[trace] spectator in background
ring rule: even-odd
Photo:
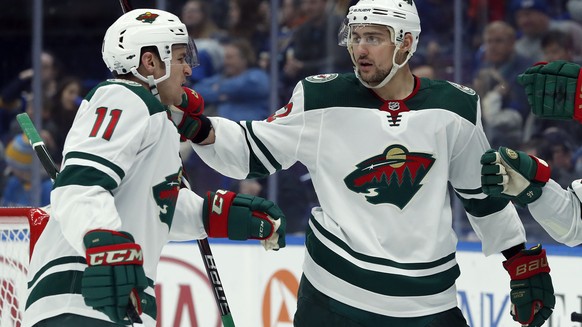
[[[259,54],[265,52],[269,52],[270,22],[267,22],[263,11],[259,10],[262,0],[232,0],[229,2],[228,23],[228,35],[233,38],[242,38],[247,40],[251,45],[254,51],[256,58],[258,58]]]
[[[419,15],[424,18],[421,22],[422,40],[417,49],[413,58],[411,58],[412,63],[416,63],[429,65],[435,68],[435,72],[439,79],[448,79],[453,78],[446,73],[451,71],[452,73],[455,25],[455,12],[451,4],[450,0],[415,0]],[[466,52],[470,51],[469,42],[462,42],[464,47],[467,47]],[[470,64],[470,58],[465,57]]]
[[[203,95],[206,107],[216,105],[217,115],[234,121],[249,120],[263,120],[269,115],[269,78],[266,72],[256,66],[256,57],[252,47],[246,39],[236,39],[224,43],[224,66],[222,72],[211,77],[202,80],[194,85],[194,89]]]
[[[541,39],[541,45],[544,61],[549,62],[559,60],[563,60],[580,64],[579,57],[580,53],[576,59],[572,38],[572,36],[566,32],[558,30],[549,30]]]
[[[189,78],[190,84],[194,84],[202,79],[213,75],[219,72],[222,68],[224,55],[221,46],[218,41],[226,37],[226,32],[218,28],[211,15],[211,8],[209,2],[202,0],[189,0],[182,6],[181,19],[188,29],[189,36],[193,38],[197,47],[200,66],[193,70],[192,74]]]
[[[579,179],[582,174],[582,171],[577,170],[576,160],[574,156],[575,149],[571,140],[571,136],[562,130],[556,127],[551,127],[543,131],[542,137],[545,141],[539,152],[540,157],[547,161],[548,165],[551,167],[551,178],[564,188],[568,188],[573,180]]]
[[[62,153],[66,136],[71,127],[81,101],[84,94],[82,81],[76,77],[69,76],[62,79],[59,84],[56,94],[52,97],[50,105],[50,118],[53,123],[46,128],[52,134],[54,141],[54,145],[53,158],[57,164],[60,164],[62,157]]]
[[[543,60],[543,52],[541,46],[541,40],[543,36],[551,30],[560,30],[569,34],[572,38],[574,52],[577,54],[582,54],[582,26],[574,21],[570,20],[559,20],[553,19],[548,15],[549,6],[545,0],[512,0],[511,7],[520,36],[515,45],[516,51],[521,55],[528,58],[530,64]]]
[[[489,80],[495,83],[492,85],[485,84],[484,89],[488,91],[498,85],[503,85],[504,91],[501,103],[502,108],[510,108],[519,112],[524,123],[530,113],[529,106],[527,99],[522,87],[518,85],[516,79],[517,75],[526,70],[531,64],[528,59],[522,56],[515,51],[516,33],[513,27],[507,23],[502,21],[495,21],[488,24],[483,31],[483,43],[481,49],[479,61],[476,66],[476,71],[474,75],[474,79],[479,79],[483,77],[482,70],[493,71],[497,72],[496,77]],[[484,115],[487,108],[483,107]]]
[[[582,24],[582,0],[568,0],[566,4],[566,8],[570,18],[577,22],[577,23]]]
[[[306,16],[306,22],[298,27],[293,34],[292,41],[293,47],[288,50],[286,54],[286,62],[284,68],[285,85],[294,85],[300,80],[308,76],[324,73],[335,72],[340,73],[353,71],[353,65],[348,53],[337,44],[337,33],[343,20],[342,16],[337,15],[328,0],[302,0],[302,11]]]
[[[10,125],[14,118],[17,114],[23,112],[31,105],[27,100],[31,100],[32,86],[32,80],[34,73],[32,67],[20,72],[19,75],[6,85],[0,91],[0,139],[7,143],[15,135],[10,133]],[[53,96],[56,91],[59,72],[59,65],[54,55],[47,51],[43,51],[41,55],[41,77],[42,87],[44,92],[43,99],[48,99]]]
[[[436,78],[436,74],[435,69],[432,65],[424,64],[425,65],[420,65],[413,68],[412,69],[412,74],[418,77],[422,77],[430,79],[434,79]]]
[[[496,69],[488,68],[484,68],[479,71],[473,82],[473,88],[481,98],[481,102],[483,125],[486,135],[490,143],[491,148],[497,148],[501,145],[511,146],[515,148],[519,147],[523,140],[523,119],[520,113],[515,109],[508,107],[504,107],[504,101],[507,97],[509,89],[505,80]]]
[[[232,39],[223,43],[224,61],[222,72],[202,80],[194,85],[194,89],[204,97],[205,105],[205,112],[214,112],[219,116],[235,121],[252,120],[264,120],[270,113],[269,100],[270,84],[268,74],[257,66],[257,59],[253,48],[246,39]],[[231,189],[234,180],[220,175],[206,167],[198,167],[199,158],[194,154],[189,157],[188,164],[189,169],[188,174],[205,180],[195,181],[205,184],[214,181],[218,181],[216,187]]]
[[[3,178],[2,193],[2,197],[0,201],[0,206],[8,207],[21,206],[31,206],[36,205],[33,201],[33,191],[31,186],[32,167],[32,163],[34,152],[25,135],[19,134],[13,138],[6,148],[5,155],[6,169]],[[52,189],[52,181],[45,175],[41,184],[41,206],[49,205],[50,200],[50,193]]]
[[[278,73],[279,80],[278,84],[279,102],[277,106],[282,106],[291,95],[294,85],[291,85],[285,82],[285,77],[283,71],[286,61],[288,52],[291,53],[293,46],[292,40],[294,31],[306,20],[301,9],[301,0],[282,0],[281,7],[279,14],[279,26],[277,50],[277,59],[279,74]],[[270,68],[270,54],[264,51],[259,58],[259,66],[268,72]]]

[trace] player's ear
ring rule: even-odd
[[[406,33],[400,47],[401,51],[405,52],[409,52],[413,44],[413,41],[414,39],[411,33]]]
[[[153,71],[154,73],[156,67],[160,66],[161,63],[155,54],[151,52],[147,51],[145,51],[141,56],[141,66],[148,74],[143,76],[152,75],[153,75]]]

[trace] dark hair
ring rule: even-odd
[[[256,66],[257,62],[257,57],[253,48],[251,44],[247,39],[241,38],[234,38],[232,39],[228,39],[221,43],[224,45],[230,45],[238,49],[242,57],[247,63],[247,67],[251,67]]]
[[[569,50],[573,50],[573,43],[572,36],[568,33],[563,31],[557,30],[551,30],[542,36],[541,45],[542,49],[554,44],[558,45],[562,48]]]

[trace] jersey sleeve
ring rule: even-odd
[[[487,255],[500,252],[521,243],[525,242],[525,230],[514,206],[506,199],[490,197],[481,192],[481,168],[480,159],[482,154],[490,147],[481,125],[480,106],[477,102],[477,119],[475,124],[461,118],[457,127],[457,131],[453,132],[454,137],[449,170],[450,181],[463,205],[470,223],[475,232],[481,241],[483,252]]]
[[[544,187],[541,197],[537,200],[529,204],[528,208],[533,217],[548,233],[552,238],[561,243],[571,246],[576,246],[582,243],[582,215],[581,210],[582,188],[582,180],[575,180],[566,191],[559,184],[551,179]]]
[[[297,161],[299,156],[299,145],[311,134],[310,129],[305,122],[305,114],[303,108],[303,89],[300,81],[296,87],[289,103],[281,108],[266,120],[258,121],[244,121],[237,123],[218,117],[211,117],[212,124],[215,131],[216,139],[215,143],[210,145],[199,145],[193,144],[193,148],[197,153],[209,166],[226,176],[237,179],[264,177],[283,169],[287,169]]]
[[[206,238],[207,236],[203,223],[202,216],[204,199],[192,191],[186,188],[182,188],[179,194],[174,214],[172,226],[169,232],[169,239],[175,241],[181,241]],[[192,212],[200,214],[193,215]]]
[[[64,236],[79,253],[84,255],[85,251],[82,240],[87,231],[98,228],[116,230],[121,229],[121,221],[117,211],[112,193],[118,187],[141,147],[147,146],[145,135],[148,128],[149,114],[147,105],[131,90],[123,86],[114,84],[98,88],[89,100],[84,100],[66,139],[61,173],[57,177],[51,197],[52,215],[60,224]]]

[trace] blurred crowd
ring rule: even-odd
[[[542,121],[532,116],[523,90],[516,82],[516,76],[538,61],[565,60],[582,63],[582,0],[512,0],[508,1],[480,0],[461,1],[462,29],[456,33],[454,0],[415,0],[421,21],[420,44],[410,63],[415,75],[433,79],[447,79],[473,88],[481,98],[483,124],[492,147],[506,146],[525,151],[545,159],[552,166],[552,178],[566,188],[572,180],[582,177],[582,125],[569,121]],[[271,0],[183,0],[172,2],[198,48],[200,66],[194,69],[188,84],[204,97],[206,114],[225,117],[235,121],[265,119],[278,108],[271,108],[270,95],[272,87],[278,90],[277,107],[285,105],[298,81],[308,76],[322,73],[354,71],[348,52],[337,44],[337,33],[349,7],[356,0],[279,0],[276,53],[271,53]],[[4,173],[0,181],[0,201],[3,206],[31,205],[31,167],[33,152],[14,119],[19,112],[32,111],[33,96],[42,96],[42,136],[56,162],[60,162],[64,141],[81,100],[101,77],[81,78],[79,72],[67,70],[64,60],[46,48],[41,57],[42,94],[31,94],[31,80],[36,72],[26,67],[10,81],[0,86],[0,138],[1,168]],[[288,234],[303,233],[311,209],[317,202],[307,170],[303,166],[298,165],[277,174],[277,201],[288,216]],[[217,174],[207,166],[185,145],[182,155],[187,173],[196,191],[200,194],[220,188],[267,197],[267,179],[235,181]],[[528,232],[528,241],[552,242],[524,208],[519,208]],[[470,240],[474,237],[462,212],[458,210],[455,220],[461,239]],[[49,202],[50,180],[46,175],[42,184],[42,206]],[[461,63],[455,66],[455,38],[460,39],[461,43]],[[277,65],[276,81],[270,73],[270,61],[274,55]],[[461,80],[453,80],[455,67],[463,72]]]

